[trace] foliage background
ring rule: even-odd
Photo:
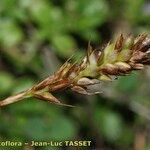
[[[149,33],[150,29],[150,2],[146,0],[64,0],[1,0],[0,3],[0,98],[2,99],[10,95],[26,89],[51,74],[68,58],[75,53],[75,59],[79,59],[85,52],[89,39],[95,47],[100,47],[118,34],[121,33],[137,35],[141,33]],[[8,140],[24,142],[34,140],[42,141],[51,140],[92,140],[92,145],[90,149],[94,148],[107,150],[114,149],[128,150],[132,149],[139,150],[146,150],[150,149],[150,130],[149,117],[150,101],[149,103],[150,93],[149,85],[150,77],[150,68],[147,67],[145,70],[138,72],[133,72],[130,76],[122,77],[118,80],[112,83],[106,83],[101,85],[102,94],[94,96],[84,96],[67,91],[55,94],[64,102],[82,107],[72,108],[62,107],[53,105],[33,99],[28,99],[6,107],[0,110],[0,141]],[[21,147],[20,149],[28,150],[39,149],[46,150],[55,149],[50,147]],[[71,150],[76,149],[71,147],[61,148],[54,148]],[[1,150],[5,147],[0,147]]]

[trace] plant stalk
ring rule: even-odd
[[[0,102],[0,107],[8,105],[12,103],[20,101],[24,99],[25,98],[27,98],[27,94],[26,93],[28,92],[25,91],[20,93],[19,93],[13,96],[11,96],[1,101]]]

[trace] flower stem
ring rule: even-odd
[[[25,91],[20,93],[19,93],[13,96],[11,96],[1,101],[0,102],[0,107],[11,104],[12,103],[17,102],[23,100],[23,99],[28,97],[27,94],[27,92]]]

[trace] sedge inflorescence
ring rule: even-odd
[[[53,103],[61,105],[67,105],[61,103],[57,98],[52,95],[52,93],[61,90],[68,88],[78,93],[90,95],[99,93],[99,91],[94,92],[90,92],[90,85],[98,84],[104,81],[112,81],[115,77],[122,76],[130,74],[134,70],[139,70],[143,69],[144,65],[150,65],[150,39],[148,35],[141,35],[135,38],[131,36],[125,37],[121,34],[115,41],[110,42],[101,50],[97,49],[93,49],[90,44],[88,44],[87,55],[78,63],[72,63],[71,58],[63,64],[57,72],[45,79],[41,82],[35,85],[31,88],[14,96],[12,96],[0,102],[1,106],[7,105],[14,102],[21,100],[28,97],[33,97]]]
[[[148,36],[146,35],[141,35],[136,38],[134,38],[130,36],[126,37],[126,38],[121,34],[116,41],[112,42],[109,42],[104,49],[100,50],[96,49],[93,49],[90,44],[88,45],[87,54],[83,59],[80,64],[76,64],[72,65],[68,62],[62,67],[65,73],[64,75],[67,75],[67,79],[71,79],[70,83],[71,82],[70,86],[72,90],[83,94],[94,94],[99,92],[89,93],[88,90],[89,85],[97,84],[101,81],[111,81],[115,78],[113,77],[128,75],[131,71],[136,70],[142,70],[145,64],[149,65],[150,63],[150,40]]]

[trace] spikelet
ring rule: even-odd
[[[96,84],[91,80],[93,79],[97,79],[101,81],[112,81],[115,75],[116,76],[121,76],[128,75],[131,71],[136,70],[142,70],[145,64],[149,65],[150,63],[150,38],[146,35],[141,35],[136,38],[134,38],[130,36],[125,38],[122,34],[121,34],[116,41],[107,44],[107,46],[102,50],[93,50],[90,45],[89,47],[88,45],[88,52],[87,50],[88,55],[85,57],[80,65],[84,66],[77,77],[72,88],[74,91],[85,94],[89,94],[86,90],[88,85],[91,84]],[[82,80],[82,84],[80,83]]]
[[[88,44],[87,55],[82,59],[80,63],[71,63],[71,59],[67,60],[60,68],[55,74],[50,76],[41,82],[26,91],[20,93],[14,96],[9,97],[0,102],[0,106],[4,106],[29,97],[35,97],[41,100],[48,101],[48,102],[60,105],[70,106],[71,105],[62,104],[57,98],[52,95],[52,92],[63,90],[67,88],[79,93],[84,94],[90,95],[99,93],[99,91],[94,92],[90,93],[89,90],[90,85],[98,84],[104,81],[112,81],[115,76],[122,76],[130,74],[134,70],[139,70],[143,69],[144,65],[150,65],[150,39],[148,35],[141,35],[136,38],[130,36],[126,38],[121,34],[115,42],[109,42],[103,50],[98,50],[91,47],[90,43]]]

